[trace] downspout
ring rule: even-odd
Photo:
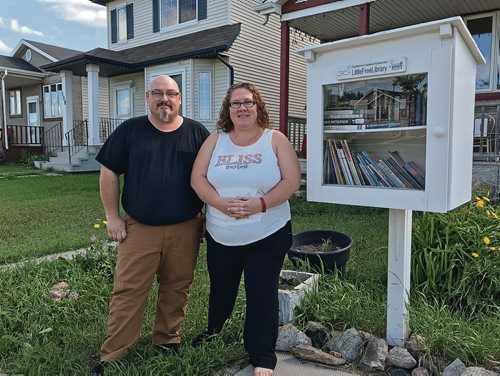
[[[234,67],[232,66],[221,57],[219,53],[217,53],[217,59],[221,61],[223,64],[227,66],[230,72],[230,85],[231,87],[234,83]]]
[[[4,72],[0,73],[2,77],[2,106],[4,131],[5,149],[7,150],[9,149],[8,142],[8,133],[6,121],[6,110],[5,89],[5,78],[8,74],[7,70],[5,68]]]

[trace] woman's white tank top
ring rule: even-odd
[[[220,132],[217,143],[212,154],[207,174],[207,179],[221,197],[262,197],[281,181],[281,175],[277,158],[272,147],[272,138],[273,130],[266,129],[258,141],[250,146],[237,146],[231,140],[228,133]],[[214,239],[221,244],[231,246],[248,244],[262,239],[272,234],[284,226],[291,217],[288,200],[284,203],[269,209],[264,213],[257,213],[246,219],[237,220],[207,204],[206,223],[207,230]]]

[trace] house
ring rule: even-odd
[[[475,105],[474,174],[489,182],[500,191],[500,45],[500,2],[496,0],[468,1],[462,0],[428,0],[424,1],[402,0],[267,0],[257,7],[257,11],[265,18],[280,15],[282,30],[291,28],[317,39],[321,44],[354,37],[456,16],[462,17],[474,40],[488,63],[477,67]],[[295,55],[296,48],[283,39],[280,48],[282,52],[281,60],[285,61]],[[285,63],[283,67],[281,87],[287,87],[293,81],[288,78],[291,70]],[[288,98],[281,90],[280,106],[285,108]],[[381,51],[382,55],[391,56],[391,51]],[[287,126],[287,121],[283,120],[279,126],[284,128]]]
[[[61,166],[62,160],[83,159],[90,159],[112,130],[124,119],[148,113],[144,95],[151,79],[157,75],[168,74],[177,81],[183,95],[181,114],[201,122],[211,130],[215,129],[221,103],[227,89],[233,82],[250,81],[261,90],[269,109],[271,122],[277,127],[280,120],[279,94],[280,90],[280,41],[285,38],[298,48],[311,44],[314,40],[293,29],[281,30],[279,17],[275,15],[264,20],[254,9],[262,0],[231,1],[227,0],[182,0],[176,1],[156,0],[89,0],[107,8],[108,24],[108,49],[98,48],[52,61],[37,68],[60,78],[61,92],[67,102],[81,100],[82,111],[74,111],[74,106],[63,105],[60,125],[63,145],[51,145],[49,149],[64,150],[65,156],[61,152],[52,166],[70,171],[77,171],[75,166]],[[306,63],[301,56],[295,55],[289,59],[290,75],[294,78],[289,88],[289,109],[286,115],[292,118],[305,118]],[[11,125],[11,119],[7,116],[6,124]]]

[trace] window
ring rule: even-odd
[[[499,22],[500,16],[500,12],[490,14],[471,17],[466,20],[468,28],[473,38],[486,61],[486,64],[478,65],[476,76],[476,91],[491,91],[500,90],[500,39],[500,26]]]
[[[62,83],[57,83],[59,84],[45,85],[43,88],[44,114],[44,118],[55,118],[63,116],[63,100]]]
[[[118,118],[123,119],[131,118],[132,114],[131,103],[132,103],[131,98],[131,91],[128,85],[126,86],[121,86],[116,88],[116,114]]]
[[[15,90],[11,90],[9,93],[10,103],[10,116],[20,116],[22,115],[21,104],[21,92],[20,88]]]
[[[113,9],[110,11],[111,29],[111,42],[114,43],[120,42],[124,42],[134,37],[133,12],[133,3],[128,4],[124,7]]]
[[[126,8],[125,7],[117,9],[117,41],[120,42],[126,41],[127,34],[126,13]]]
[[[172,26],[189,21],[195,20],[197,11],[197,0],[160,0],[160,20],[161,28],[169,27]]]
[[[212,95],[211,94],[211,72],[200,72],[198,75],[198,87],[199,109],[199,120],[211,120]]]

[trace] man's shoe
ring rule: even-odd
[[[163,344],[155,345],[156,348],[160,351],[166,355],[176,355],[179,353],[180,349],[180,344],[178,343],[170,343],[168,344]]]
[[[212,333],[212,334],[207,331],[200,334],[193,340],[192,345],[195,349],[196,348],[204,344],[209,343],[213,341],[217,335],[217,333]]]
[[[94,366],[91,371],[91,376],[99,376],[104,375],[104,370],[106,366],[107,368],[107,362],[102,361],[98,361]]]

